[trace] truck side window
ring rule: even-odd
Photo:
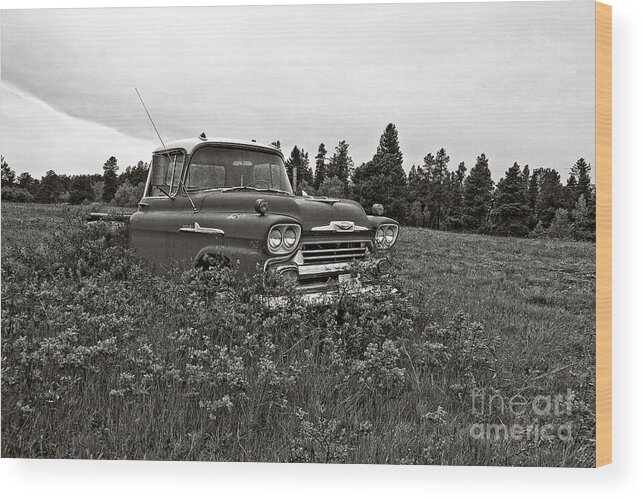
[[[158,196],[162,195],[160,187],[167,193],[175,194],[178,191],[179,181],[184,161],[184,154],[181,152],[169,152],[169,159],[166,153],[159,154],[155,154],[152,164],[152,168],[164,168],[166,171],[164,186],[150,186],[150,191],[148,195],[154,196]]]

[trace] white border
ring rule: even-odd
[[[5,497],[40,497],[48,499],[78,497],[104,498],[125,497],[270,497],[380,497],[395,498],[407,496],[460,497],[482,498],[487,497],[553,498],[560,497],[607,497],[643,489],[641,432],[637,426],[643,412],[638,381],[642,379],[643,332],[641,327],[639,282],[643,282],[641,271],[640,222],[643,161],[642,93],[643,3],[638,0],[610,0],[613,6],[614,124],[613,228],[614,264],[613,292],[614,298],[613,348],[614,354],[614,464],[598,470],[435,467],[414,467],[375,465],[290,465],[268,464],[57,461],[3,459],[0,463],[0,492]],[[178,0],[43,1],[27,0],[0,0],[0,8],[138,6],[181,5]],[[252,0],[244,2],[207,0],[190,0],[187,5],[289,4],[296,3],[341,3],[321,0],[280,1]],[[343,3],[374,3],[358,0]]]

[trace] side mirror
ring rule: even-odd
[[[161,186],[165,185],[165,181],[167,174],[167,163],[162,156],[154,156],[152,164],[151,183],[152,186]]]

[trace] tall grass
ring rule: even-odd
[[[104,223],[84,224],[82,211],[49,218],[47,232],[15,242],[3,239],[2,276],[2,457],[145,459],[367,463],[591,466],[594,459],[592,362],[583,351],[561,351],[575,367],[556,371],[560,359],[557,354],[535,374],[521,371],[538,357],[547,362],[547,355],[527,348],[517,357],[504,332],[473,320],[466,304],[447,299],[409,279],[408,266],[399,268],[398,293],[390,297],[346,296],[328,307],[307,307],[291,295],[287,306],[275,310],[263,297],[259,277],[242,281],[229,269],[175,271],[162,276],[152,275],[127,246],[125,228]],[[550,383],[557,374],[565,373],[564,386],[573,390],[573,442],[539,439],[526,441],[474,439],[469,428],[481,418],[471,409],[471,392],[477,389],[493,395],[535,394],[563,386]],[[509,424],[517,422],[512,414],[497,414],[493,417]],[[548,348],[547,339],[535,338],[537,348]],[[507,325],[519,327],[514,317]]]

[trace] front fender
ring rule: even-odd
[[[199,224],[205,227],[217,228],[224,231],[223,235],[205,239],[192,261],[195,265],[200,263],[205,255],[218,255],[224,257],[244,274],[252,274],[263,265],[270,256],[266,247],[268,234],[271,227],[277,224],[300,224],[298,220],[293,217],[283,215],[269,214],[262,215],[245,213],[213,214],[201,214]]]
[[[371,225],[373,229],[376,229],[379,225],[384,224],[394,224],[399,225],[399,223],[395,220],[387,217],[381,216],[367,215],[368,218]]]

